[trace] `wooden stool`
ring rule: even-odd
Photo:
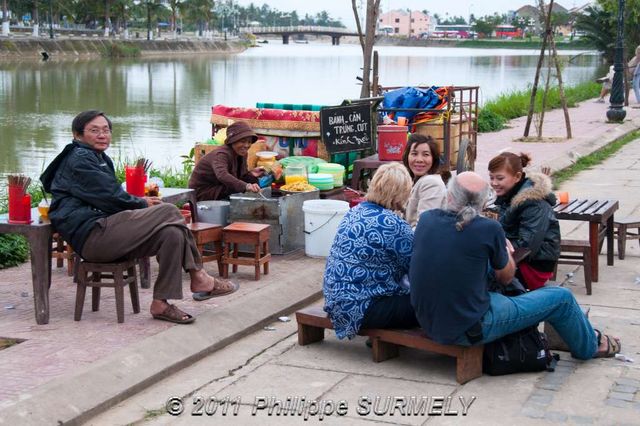
[[[589,241],[583,240],[561,240],[561,253],[557,263],[558,264],[580,265],[583,266],[586,291],[587,295],[592,295],[592,283],[591,266],[592,262],[591,255],[591,249]],[[557,264],[556,266],[552,279],[555,280],[557,272]],[[576,254],[565,254],[565,252],[572,253],[578,253]]]
[[[128,285],[130,290],[133,309],[134,313],[140,313],[140,306],[137,285],[137,281],[136,266],[139,260],[129,260],[111,263],[91,263],[77,258],[78,266],[78,274],[77,278],[78,282],[74,320],[80,321],[82,315],[86,291],[86,287],[92,287],[92,311],[99,311],[100,289],[103,287],[111,287],[115,288],[115,293],[117,317],[118,323],[124,323],[124,287]],[[91,272],[93,280],[89,281],[88,276]],[[111,280],[111,282],[104,282],[103,279]]]
[[[68,276],[74,276],[74,258],[75,260],[74,252],[72,248],[62,237],[59,233],[54,233],[52,237],[53,245],[51,253],[51,258],[56,260],[56,267],[61,268],[64,264],[64,260],[67,260],[67,272]]]
[[[229,225],[223,229],[223,237],[224,251],[222,260],[223,266],[223,277],[228,279],[228,265],[233,264],[233,273],[237,273],[237,265],[253,265],[255,268],[255,280],[260,280],[260,265],[264,265],[264,275],[268,274],[269,270],[269,262],[271,258],[268,245],[270,233],[270,226],[263,224],[236,222]],[[248,256],[239,257],[238,248],[238,244],[252,244],[254,248],[253,256]],[[229,252],[233,244],[233,251],[231,256]],[[263,253],[261,255],[261,245]]]
[[[197,246],[202,258],[203,263],[215,260],[217,261],[218,271],[219,275],[223,276],[222,251],[222,226],[220,225],[201,222],[188,223],[187,226],[193,234]],[[213,244],[215,249],[212,251],[205,248],[205,244],[209,244]]]
[[[625,257],[626,245],[626,240],[638,239],[640,243],[640,218],[628,217],[620,219],[614,219],[614,237],[618,239],[618,256],[622,261]],[[635,233],[629,232],[627,228],[636,228],[637,230]]]

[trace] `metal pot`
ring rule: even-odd
[[[201,201],[197,203],[198,215],[198,220],[201,222],[221,225],[226,226],[229,222],[230,202],[222,200],[210,200],[208,201]]]

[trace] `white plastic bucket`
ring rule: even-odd
[[[198,215],[198,222],[201,222],[226,226],[228,223],[230,208],[230,202],[222,200],[210,200],[208,201],[201,201],[197,203]]]
[[[312,257],[328,257],[338,226],[344,216],[349,210],[349,203],[344,201],[319,199],[304,201],[302,208],[304,215],[305,255]]]

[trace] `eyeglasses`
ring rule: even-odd
[[[107,128],[106,129],[102,129],[93,128],[85,130],[85,132],[87,132],[94,136],[97,136],[101,134],[108,135],[112,134],[111,133],[111,130]]]

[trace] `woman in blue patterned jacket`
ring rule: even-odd
[[[409,290],[399,284],[408,271],[413,247],[413,232],[408,223],[393,212],[403,210],[412,187],[412,179],[401,163],[392,163],[381,166],[375,174],[364,202],[350,210],[345,216],[339,226],[326,264],[323,287],[325,302],[324,310],[329,314],[338,338],[353,338],[361,328],[410,328],[419,326],[410,302]]]

